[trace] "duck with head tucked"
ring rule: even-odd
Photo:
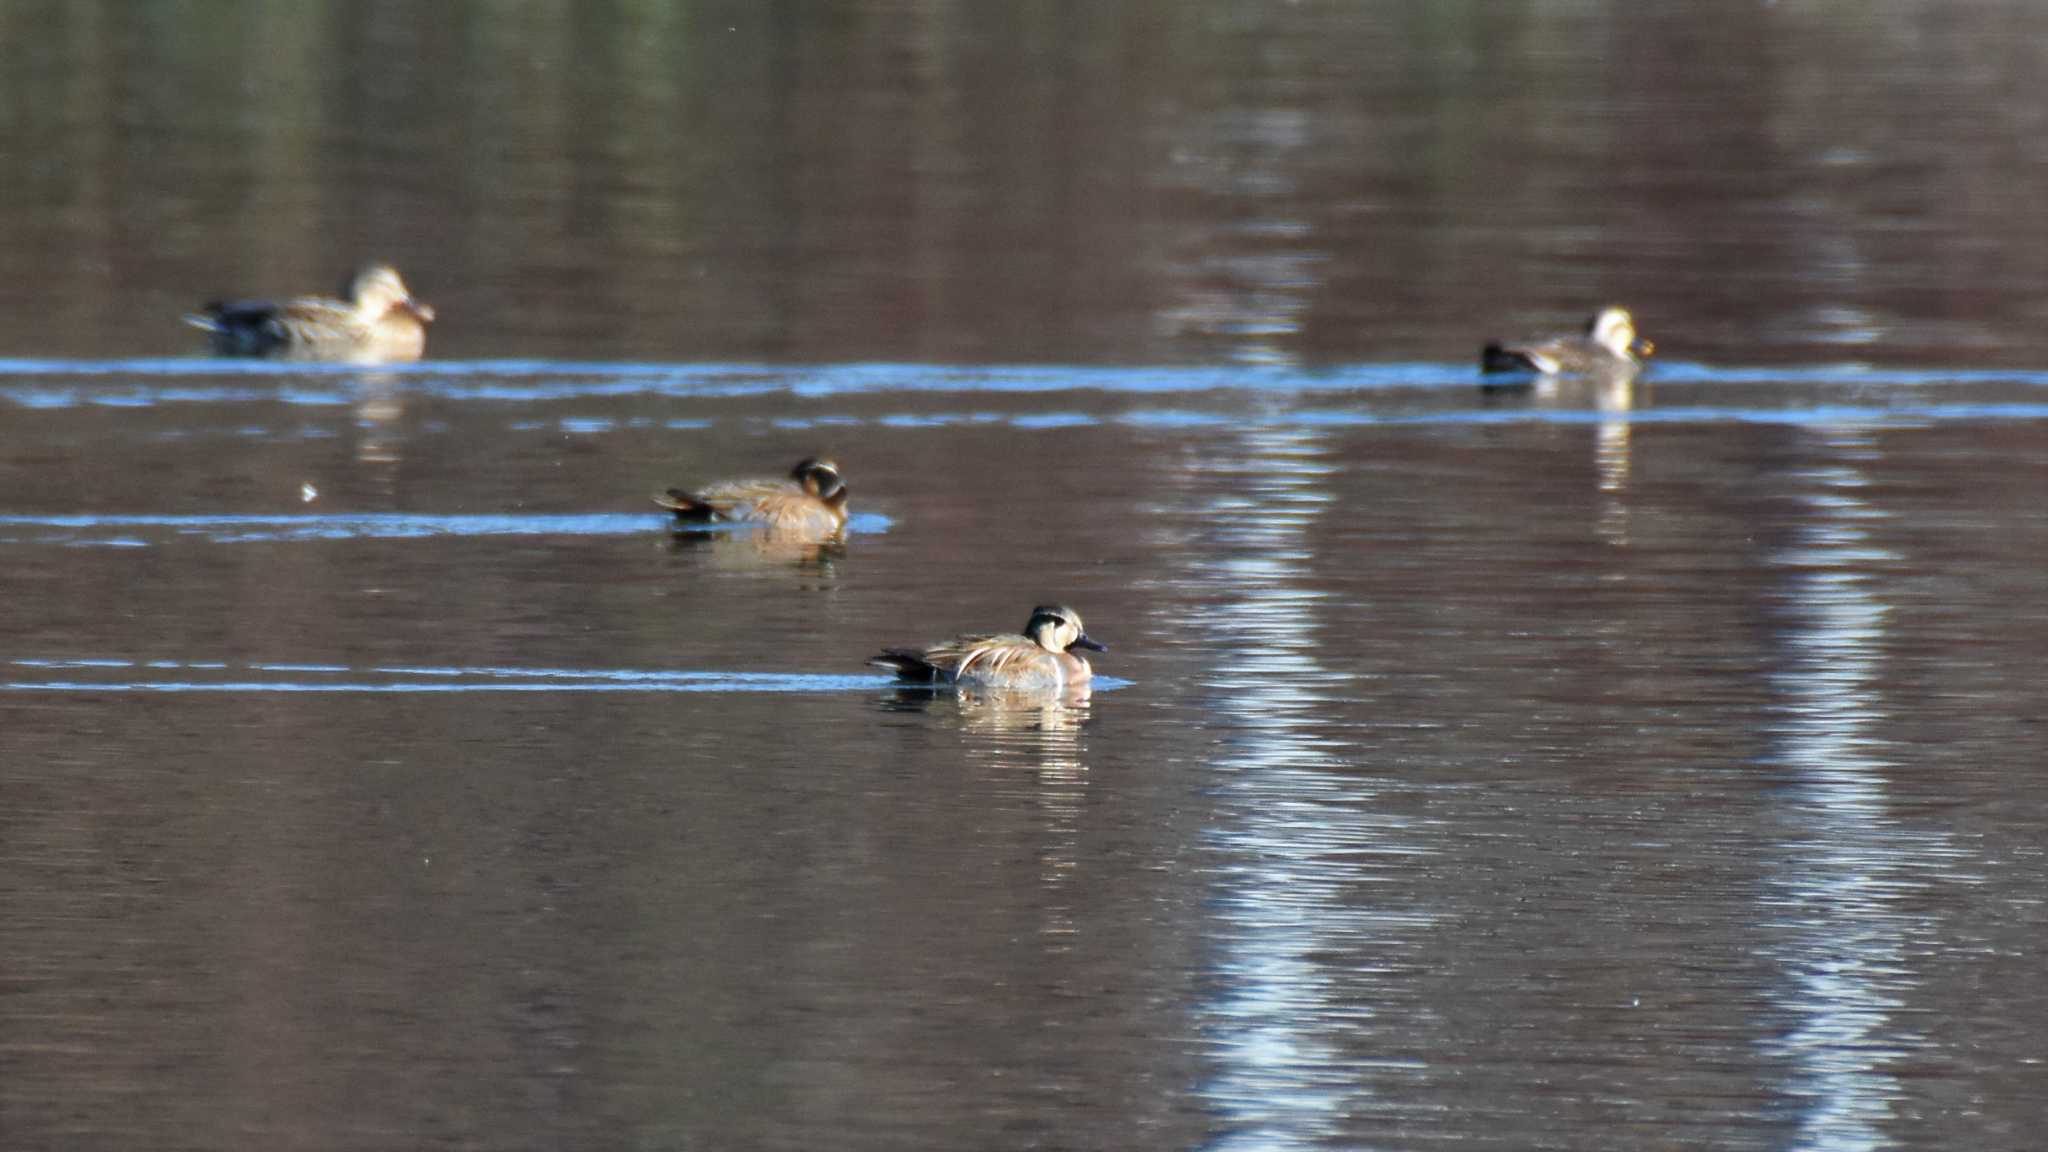
[[[1106,652],[1107,647],[1086,635],[1079,613],[1061,604],[1034,607],[1022,634],[968,635],[920,648],[889,648],[871,660],[871,665],[895,671],[902,681],[935,685],[1022,691],[1055,691],[1086,683],[1093,677],[1090,663],[1072,650]]]
[[[1546,339],[1517,344],[1488,343],[1482,353],[1482,371],[1489,374],[1504,373],[1556,375],[1634,372],[1654,350],[1652,342],[1638,339],[1633,318],[1625,308],[1607,307],[1594,316],[1582,332],[1559,335]]]
[[[797,463],[786,480],[745,480],[721,482],[697,490],[671,489],[654,497],[655,503],[674,512],[679,529],[725,523],[751,525],[776,533],[821,539],[838,535],[846,524],[848,492],[834,461],[811,456]]]
[[[434,319],[434,309],[413,297],[395,269],[379,263],[362,269],[348,284],[345,299],[310,296],[279,302],[260,300],[215,300],[185,320],[210,334],[213,351],[218,355],[370,363],[418,360],[424,350],[425,326]]]

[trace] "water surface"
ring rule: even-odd
[[[2024,1148],[2041,1122],[2048,744],[2036,715],[2048,626],[2043,236],[2033,222],[2042,15],[2029,5],[1817,4],[1469,4],[1021,6],[6,4],[0,24],[0,526],[0,1124],[18,1148]],[[441,313],[424,364],[375,370],[202,361],[176,316],[211,293],[321,288],[370,252],[395,260]],[[897,690],[862,661],[884,646],[1018,625],[1041,600],[1070,602],[1111,650],[1087,699],[1026,702]],[[817,451],[843,465],[856,514],[843,545],[805,548],[729,532],[674,538],[648,492],[782,470]],[[1635,386],[1483,391],[1471,363],[1481,338],[1570,322],[1608,299],[1628,302],[1666,353]]]

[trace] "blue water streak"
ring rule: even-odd
[[[27,526],[85,531],[108,529],[165,529],[177,534],[199,535],[221,542],[279,541],[329,539],[406,539],[443,536],[620,535],[657,531],[665,522],[659,514],[459,515],[371,513],[363,514],[143,515],[0,515],[0,526]]]
[[[99,681],[77,678],[0,680],[0,692],[218,694],[352,694],[559,692],[590,693],[818,693],[879,690],[901,686],[894,676],[863,674],[434,665],[384,665],[361,668],[331,663],[186,661],[159,659],[142,661],[106,658],[21,658],[4,661],[11,666],[46,673],[119,672],[123,677]],[[1106,692],[1130,685],[1131,681],[1099,676],[1094,686]],[[189,673],[220,673],[220,678],[194,678]]]
[[[1471,387],[1481,378],[1470,362],[1381,362],[1298,368],[1267,365],[956,365],[905,363],[822,364],[581,362],[534,360],[435,361],[373,366],[184,358],[64,360],[0,358],[0,396],[24,407],[61,407],[83,403],[139,407],[153,403],[278,401],[306,405],[346,405],[355,380],[399,383],[406,391],[455,399],[521,401],[583,397],[658,395],[697,397],[785,393],[803,397],[942,392],[1019,394],[1085,391],[1125,394],[1159,394],[1213,391],[1296,393]],[[1771,367],[1725,367],[1685,361],[1659,361],[1647,368],[1644,379],[1661,384],[1900,387],[1975,385],[2048,387],[2048,372],[2024,369],[1889,368],[1858,363]],[[92,382],[109,376],[158,382],[107,389]]]
[[[425,514],[403,513],[326,514],[170,515],[92,514],[0,515],[0,526],[70,530],[74,534],[3,542],[143,546],[147,543],[121,533],[156,528],[177,536],[199,537],[215,543],[283,542],[362,539],[389,540],[453,537],[464,538],[523,536],[618,536],[664,532],[672,523],[672,517],[657,511],[642,513],[549,514]],[[859,513],[849,517],[848,530],[853,533],[880,533],[890,528],[890,518],[876,513]],[[110,532],[109,537],[84,534]]]
[[[153,681],[109,682],[67,681],[0,681],[0,691],[79,693],[354,694],[475,693],[621,693],[730,693],[734,692],[799,693],[871,689],[888,684],[885,677],[786,675],[748,680],[719,675],[706,680],[656,680],[644,681],[572,680],[537,682],[510,681],[388,682],[324,681]]]

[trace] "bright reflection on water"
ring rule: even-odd
[[[1874,438],[1855,427],[1822,427],[1809,435],[1813,463],[1793,478],[1804,512],[1791,544],[1774,558],[1784,573],[1786,663],[1772,678],[1784,699],[1785,720],[1777,732],[1778,758],[1789,777],[1788,807],[1779,814],[1794,837],[1781,875],[1782,905],[1772,917],[1785,939],[1771,949],[1791,980],[1780,996],[1798,1025],[1764,1046],[1794,1063],[1798,1075],[1785,1091],[1800,1102],[1798,1148],[1851,1152],[1895,1146],[1884,1130],[1901,1097],[1897,1066],[1928,1045],[1905,1015],[1917,981],[1905,954],[1910,943],[1931,938],[1937,927],[1915,913],[1955,855],[1943,835],[1910,830],[1891,812],[1887,775],[1902,766],[1889,756],[1882,728],[1889,718],[1879,685],[1892,612],[1881,591],[1885,574],[1901,557],[1872,542],[1872,530],[1889,516],[1868,494],[1871,471],[1884,465]]]
[[[1369,966],[1430,917],[1377,902],[1377,873],[1383,861],[1419,854],[1405,821],[1372,811],[1373,781],[1338,755],[1317,719],[1339,695],[1356,689],[1348,677],[1320,667],[1319,594],[1306,587],[1311,531],[1331,499],[1322,484],[1336,467],[1316,433],[1273,429],[1247,433],[1207,466],[1204,479],[1224,483],[1230,493],[1202,512],[1214,535],[1187,579],[1215,602],[1203,619],[1220,658],[1201,683],[1222,726],[1223,753],[1214,763],[1224,808],[1214,835],[1214,877],[1222,922],[1217,996],[1204,1009],[1219,1071],[1205,1089],[1229,1125],[1214,1147],[1253,1149],[1318,1147],[1341,1132],[1332,1119],[1385,1107],[1368,1098],[1350,1042],[1375,1012],[1376,981],[1356,970],[1330,967],[1331,955]]]

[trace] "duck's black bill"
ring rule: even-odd
[[[1094,640],[1083,634],[1075,639],[1069,646],[1097,652],[1108,652],[1107,646]]]

